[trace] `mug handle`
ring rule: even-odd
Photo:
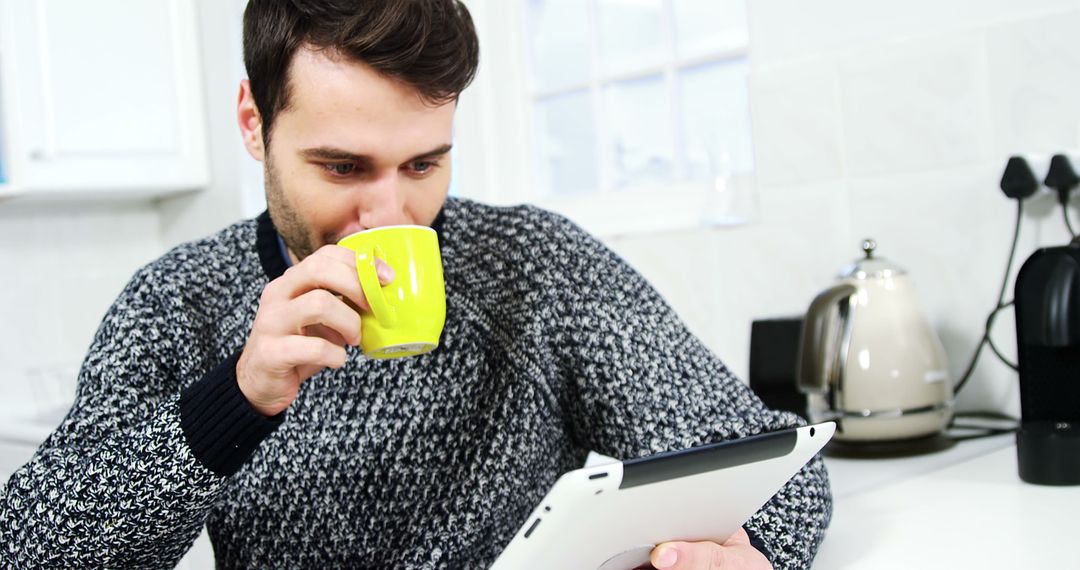
[[[366,244],[357,250],[356,257],[357,272],[362,289],[369,305],[376,319],[385,327],[394,327],[397,321],[397,310],[387,302],[383,288],[379,282],[375,264],[376,257],[381,258],[385,261],[386,255],[377,244]]]

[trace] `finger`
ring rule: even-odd
[[[381,285],[386,286],[393,282],[396,276],[395,270],[387,263],[381,259],[377,258],[375,260],[376,272]]]
[[[654,567],[660,570],[711,570],[725,568],[725,550],[714,542],[700,542],[696,543],[682,542],[670,542],[659,545],[652,551],[650,559]]]
[[[318,325],[331,329],[347,342],[354,345],[359,344],[360,336],[361,316],[340,299],[328,291],[321,289],[310,291],[274,310],[272,322],[273,332],[283,335],[302,334],[306,328]]]
[[[324,246],[298,264],[291,267],[280,277],[268,285],[263,295],[263,302],[283,302],[300,296],[315,289],[326,289],[341,295],[359,305],[367,306],[357,275],[354,255],[350,250],[336,246]]]
[[[326,255],[331,255],[335,258],[347,263],[355,272],[356,268],[356,252],[347,248],[339,246],[325,246],[327,249]],[[381,285],[386,286],[394,281],[396,274],[395,270],[383,259],[375,257],[374,261],[377,275]]]
[[[320,249],[317,253],[339,261],[348,266],[352,271],[356,271],[356,252],[350,249],[341,246],[331,245],[327,245]],[[394,269],[383,259],[375,257],[374,261],[376,270],[376,274],[382,286],[390,284],[395,279],[396,273]]]
[[[295,335],[285,338],[280,344],[281,356],[287,365],[297,368],[300,373],[300,380],[303,381],[322,368],[340,368],[346,363],[347,354],[344,348],[321,338]]]
[[[382,287],[384,287],[390,284],[395,278],[396,274],[392,267],[382,260],[377,258],[375,259],[376,273]],[[359,302],[355,302],[349,299],[346,299],[347,304],[353,309],[359,313],[371,313],[372,310],[367,300],[366,295],[362,293],[363,297]]]
[[[305,326],[302,333],[306,336],[310,336],[322,338],[339,346],[345,346],[351,344],[337,332],[330,328],[320,324]]]

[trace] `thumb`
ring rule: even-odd
[[[700,542],[696,543],[682,542],[668,542],[660,545],[653,550],[650,559],[653,566],[660,570],[709,570],[723,568],[726,552],[722,547],[712,542]]]

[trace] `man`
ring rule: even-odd
[[[104,319],[82,368],[75,405],[63,423],[0,492],[0,567],[168,567],[174,565],[206,524],[220,568],[484,568],[494,560],[556,477],[581,464],[589,450],[626,458],[794,426],[796,417],[769,411],[691,334],[646,282],[598,242],[557,216],[530,207],[496,208],[447,197],[455,99],[476,73],[478,47],[469,14],[456,0],[252,0],[245,13],[244,50],[250,81],[242,83],[237,115],[246,148],[265,165],[268,213],[176,249],[137,272]],[[447,323],[438,349],[428,355],[387,361],[366,360],[356,349],[364,306],[352,252],[332,245],[341,237],[366,228],[402,223],[432,225],[440,233],[447,293]],[[806,567],[812,560],[832,510],[827,477],[817,458],[726,543],[670,543],[653,550],[654,567],[680,569]],[[380,280],[391,283],[394,268],[381,266]]]

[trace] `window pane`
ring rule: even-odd
[[[587,82],[591,71],[590,62],[589,33],[585,2],[578,0],[529,0],[528,13],[533,85],[538,89],[545,89]]]
[[[708,64],[680,71],[682,120],[689,174],[693,178],[706,179],[733,173],[744,173],[753,170],[753,156],[747,86],[748,66],[746,60],[740,60]]]
[[[598,7],[601,61],[604,72],[613,72],[639,69],[663,63],[667,56],[664,13],[662,0],[597,0]]]
[[[612,181],[616,188],[669,181],[673,178],[675,158],[669,98],[663,74],[641,79],[610,84],[604,90],[604,111],[608,134],[604,147],[604,157],[612,174]]]
[[[598,184],[597,178],[596,138],[589,94],[586,90],[539,101],[537,105],[537,132],[541,133],[537,142],[540,167],[540,187],[552,194],[563,195],[596,192]]]
[[[682,56],[693,56],[707,52],[746,46],[748,42],[746,15],[746,0],[673,0],[678,53]]]

